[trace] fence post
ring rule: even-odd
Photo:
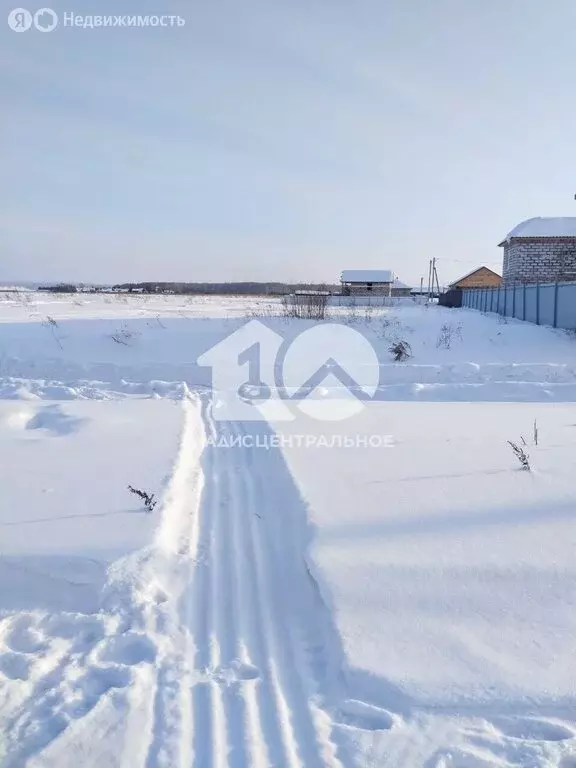
[[[516,316],[516,288],[515,284],[513,284],[512,291],[512,317],[515,318]]]
[[[539,325],[540,323],[540,284],[538,281],[536,284],[536,324]]]
[[[526,319],[526,294],[527,290],[526,287],[526,283],[524,283],[523,286],[523,321],[527,320]]]
[[[504,289],[504,309],[503,316],[506,317],[507,313],[507,298],[508,290],[506,286]]]
[[[558,319],[558,305],[559,285],[556,281],[554,292],[554,314],[553,327],[557,329]]]
[[[498,287],[497,304],[497,313],[500,314],[500,294],[501,290],[499,285]]]

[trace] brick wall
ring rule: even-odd
[[[504,244],[503,280],[506,285],[516,283],[557,282],[576,282],[576,238],[548,238],[544,239],[534,238],[512,238],[511,242]]]
[[[343,291],[350,295],[356,295],[367,296],[371,295],[386,296],[391,296],[391,283],[373,283],[371,288],[369,288],[367,283],[357,283],[355,284],[343,284]]]
[[[460,288],[469,288],[498,287],[502,281],[501,277],[490,270],[486,268],[481,268],[472,274],[454,283],[451,287]]]

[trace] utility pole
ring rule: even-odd
[[[437,294],[439,299],[440,293],[440,288],[439,284],[438,275],[436,268],[435,261],[436,263],[436,259],[434,259],[434,266],[433,275],[436,279]]]
[[[429,275],[429,282],[428,297],[430,301],[433,297],[434,287],[434,279],[436,272],[436,268],[435,266],[436,260],[435,256],[430,262]]]
[[[428,300],[430,300],[431,296],[431,291],[432,271],[432,260],[429,261],[428,283]]]

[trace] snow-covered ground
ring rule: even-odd
[[[576,768],[576,489],[572,480],[576,443],[576,339],[565,333],[468,311],[406,305],[387,310],[334,308],[332,320],[361,332],[378,352],[380,384],[371,403],[343,422],[318,421],[295,408],[292,422],[220,421],[209,369],[197,364],[197,357],[255,318],[289,342],[314,323],[279,317],[279,302],[244,298],[53,296],[20,293],[0,296],[0,766],[8,768],[126,767],[265,768],[337,768],[383,766],[394,768]],[[393,364],[388,347],[400,338],[410,343],[412,358]],[[151,513],[127,485],[155,494],[157,505]],[[531,471],[523,471],[507,440],[528,453]]]

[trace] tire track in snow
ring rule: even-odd
[[[257,565],[255,543],[255,526],[258,522],[254,501],[249,492],[250,477],[242,453],[231,449],[228,454],[235,460],[232,467],[234,496],[233,507],[233,532],[237,574],[237,592],[235,598],[242,607],[240,629],[247,654],[260,673],[257,687],[251,686],[246,693],[252,736],[260,742],[260,750],[254,748],[252,758],[254,766],[287,766],[300,765],[296,757],[293,738],[286,731],[286,706],[278,681],[268,635],[265,631],[268,610]],[[243,434],[238,430],[233,429],[230,436],[234,438]]]
[[[216,518],[213,533],[219,539],[211,552],[212,579],[209,585],[198,580],[194,588],[197,593],[209,589],[214,601],[214,630],[219,652],[221,685],[227,685],[221,698],[221,716],[226,720],[226,743],[229,765],[272,765],[282,767],[324,768],[341,765],[325,724],[330,718],[323,712],[323,726],[319,726],[318,707],[311,700],[318,691],[315,681],[305,679],[307,671],[302,663],[305,651],[294,647],[300,641],[303,625],[314,618],[310,613],[303,617],[297,615],[298,592],[312,589],[302,553],[292,545],[279,550],[271,530],[275,524],[273,493],[263,493],[262,470],[254,461],[255,453],[241,446],[229,449],[216,447],[219,438],[226,429],[229,437],[241,438],[245,433],[241,425],[215,424],[208,408],[204,413],[207,431],[215,445],[206,448],[205,465],[210,475],[210,485],[216,484],[218,488],[207,489],[202,515]],[[219,722],[219,735],[212,750],[212,758],[221,759],[223,723]],[[261,679],[256,683],[243,673],[255,663]],[[196,713],[196,727],[203,727],[211,715]],[[195,638],[198,645],[208,640],[205,630]],[[210,701],[196,698],[198,708],[210,706]],[[287,517],[280,525],[294,526],[294,520]],[[205,648],[196,661],[207,663]],[[297,539],[290,532],[285,539],[289,545]],[[283,477],[271,476],[267,481],[273,485]],[[212,765],[205,750],[202,765]],[[199,593],[196,600],[201,602],[206,597]]]
[[[237,768],[294,765],[283,747],[283,727],[276,713],[267,676],[261,681],[255,681],[259,671],[252,664],[267,665],[268,650],[262,640],[263,611],[257,600],[258,590],[254,569],[254,556],[244,515],[245,507],[244,480],[238,481],[245,467],[235,465],[231,458],[238,453],[208,446],[203,457],[206,486],[200,513],[198,547],[207,554],[206,561],[196,572],[191,588],[191,600],[194,606],[190,624],[196,647],[195,667],[206,678],[194,687],[194,765],[209,766],[224,765]],[[208,435],[216,445],[223,427],[213,422],[208,405],[203,412]],[[250,657],[252,642],[255,638],[256,653]],[[261,722],[266,724],[264,737]]]
[[[259,509],[258,517],[251,515],[251,524],[260,586],[263,590],[268,612],[267,631],[274,661],[274,667],[286,706],[286,716],[290,721],[298,763],[308,768],[340,768],[341,764],[325,723],[329,718],[314,701],[318,696],[318,682],[310,674],[311,670],[301,663],[307,652],[301,647],[302,636],[306,635],[309,622],[317,633],[318,609],[325,608],[316,604],[303,551],[296,546],[297,532],[296,512],[290,503],[287,509],[284,504],[291,494],[290,502],[303,503],[292,487],[293,482],[280,455],[270,450],[262,450],[258,453],[256,447],[243,450],[248,506],[255,511]],[[240,424],[240,434],[246,436],[246,428]],[[291,486],[284,488],[280,484],[287,479]],[[281,509],[288,514],[280,520]],[[253,423],[253,430],[258,431],[258,423]],[[263,430],[267,436],[270,430],[267,426]]]
[[[214,539],[211,592],[214,607],[213,646],[218,650],[214,652],[211,673],[214,677],[215,694],[219,699],[224,722],[220,726],[221,731],[220,742],[226,742],[226,761],[222,764],[230,768],[243,768],[247,765],[245,737],[246,727],[246,705],[238,687],[240,669],[238,665],[238,608],[234,585],[239,576],[236,566],[237,554],[231,545],[233,519],[235,515],[235,506],[230,491],[230,476],[229,467],[221,461],[223,451],[213,448],[210,452],[212,495],[209,512],[214,518]],[[210,415],[210,425],[215,425]]]
[[[206,448],[202,458],[205,476],[204,496],[198,512],[195,554],[197,566],[193,573],[189,591],[190,603],[187,607],[190,629],[195,649],[194,656],[194,668],[203,678],[192,687],[193,709],[193,741],[194,765],[210,768],[218,768],[222,765],[221,704],[210,678],[210,671],[218,652],[213,646],[213,614],[215,609],[212,592],[214,547],[214,505],[213,496],[218,493],[218,483],[214,478],[210,450]],[[202,414],[208,438],[215,438],[208,411],[210,405],[203,401]]]

